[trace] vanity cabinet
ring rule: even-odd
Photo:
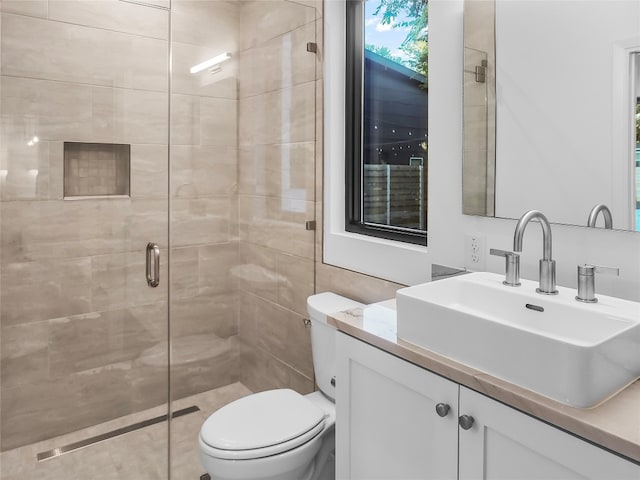
[[[415,479],[460,480],[482,479],[491,480],[564,480],[579,479],[608,480],[640,480],[640,466],[559,429],[345,334],[339,332],[337,344],[336,407],[336,479],[341,480],[411,480]]]
[[[337,342],[336,400],[336,478],[341,480],[440,479],[455,479],[457,475],[457,414],[458,386],[459,385],[339,332]],[[445,417],[437,416],[435,408],[439,402],[451,408]]]

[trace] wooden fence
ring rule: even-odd
[[[363,206],[364,222],[370,223],[426,230],[426,171],[423,166],[393,165],[364,165],[363,177]]]

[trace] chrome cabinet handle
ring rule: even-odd
[[[472,416],[468,415],[463,415],[459,417],[459,426],[465,430],[469,430],[472,427],[474,422],[474,418]]]
[[[448,404],[442,403],[438,403],[435,408],[435,409],[437,413],[440,417],[446,417],[448,414],[450,410],[450,406]]]
[[[149,286],[154,288],[158,286],[160,281],[160,250],[157,244],[149,242],[146,249],[146,277],[148,285]],[[153,262],[153,274],[151,265]]]

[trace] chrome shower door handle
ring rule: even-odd
[[[155,288],[159,285],[160,279],[160,250],[157,244],[149,242],[146,249],[146,275],[148,286]],[[153,264],[153,273],[152,270],[152,262]]]

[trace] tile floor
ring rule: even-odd
[[[161,406],[51,439],[0,453],[0,480],[167,480],[167,423],[160,423],[41,462],[35,460],[38,453],[161,415],[166,414],[166,406]],[[172,402],[174,411],[194,405],[199,407],[200,411],[173,419],[171,424],[172,452],[172,480],[198,480],[204,472],[199,461],[198,433],[201,425],[210,414],[231,401],[252,393],[242,383],[235,383],[219,388]]]

